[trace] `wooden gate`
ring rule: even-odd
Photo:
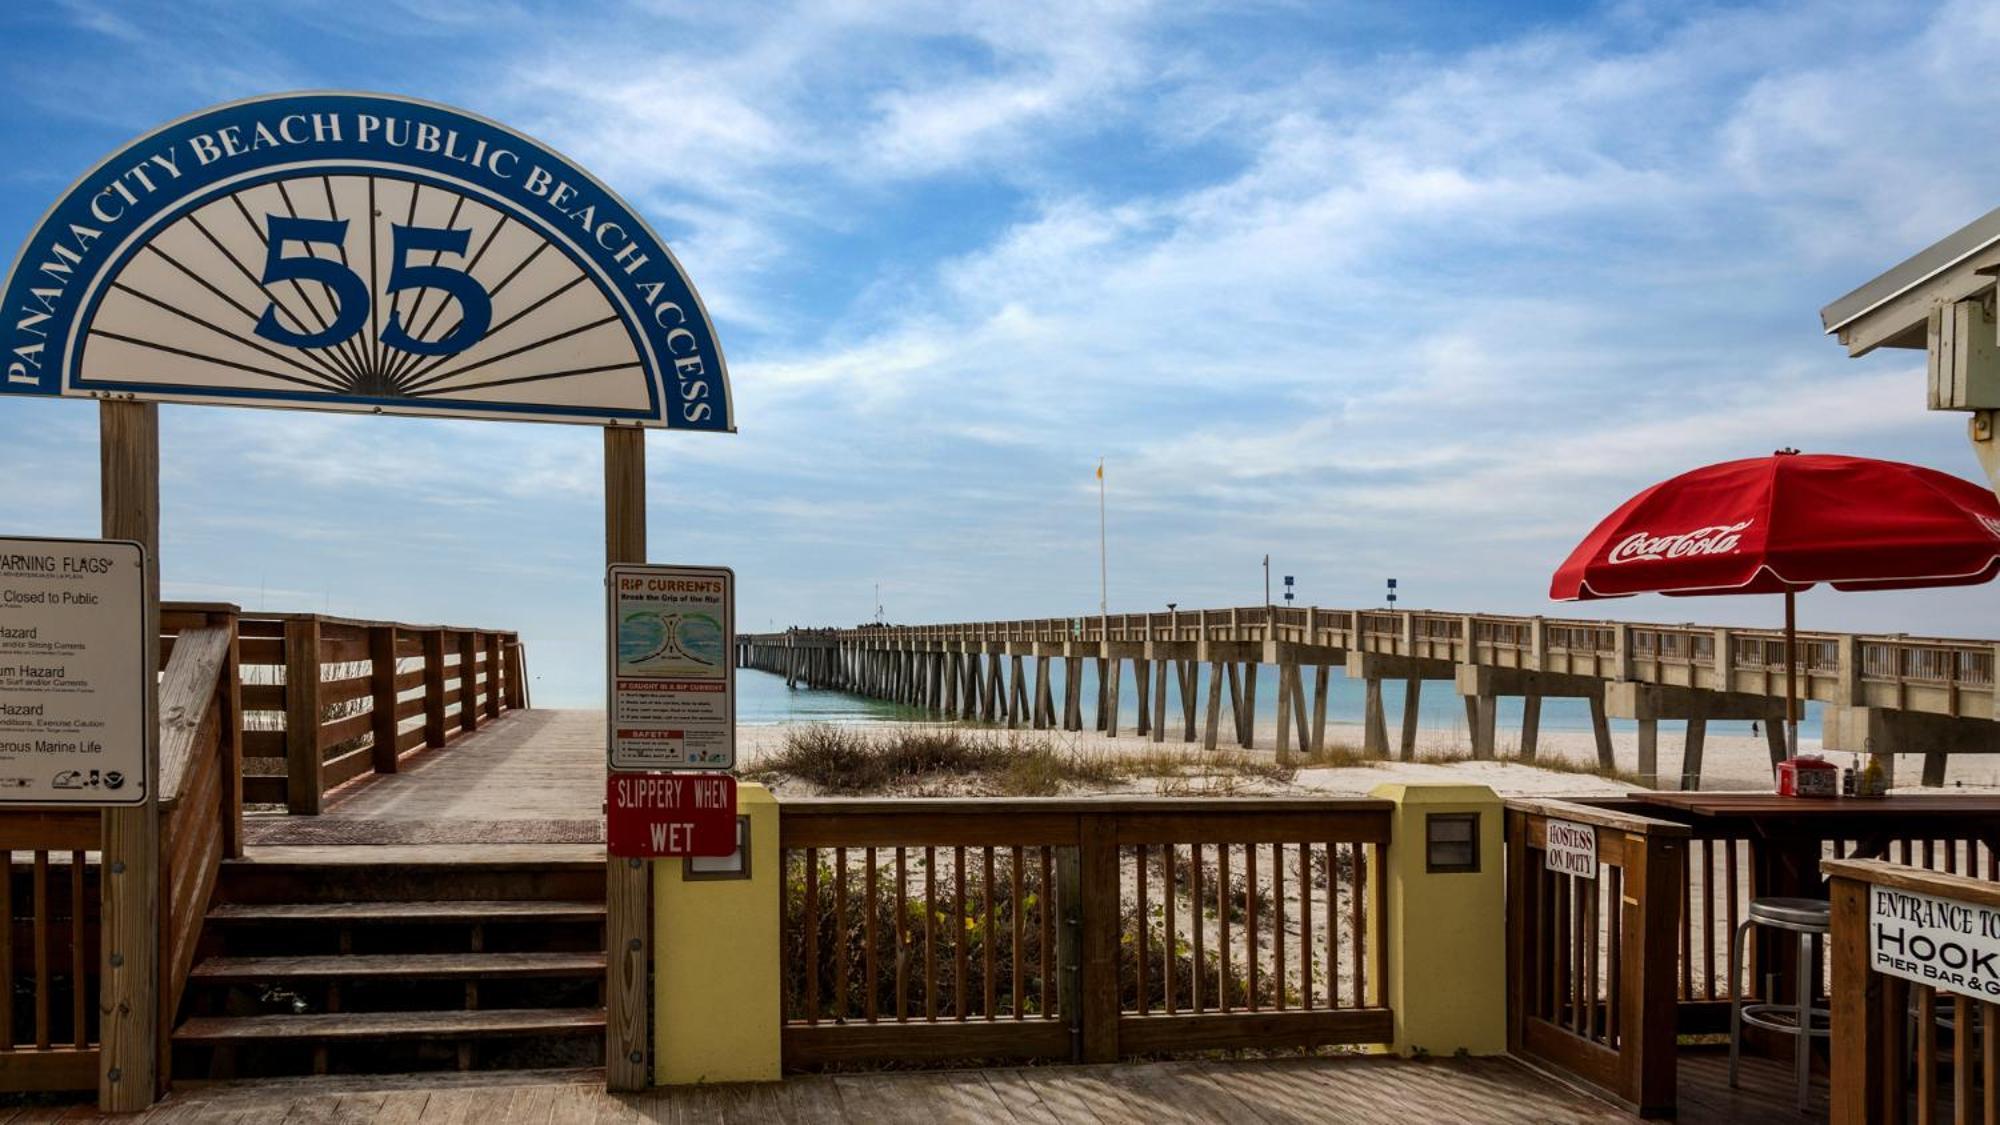
[[[1675,1105],[1678,939],[1687,826],[1570,802],[1518,800],[1507,803],[1508,1046],[1513,1053],[1573,1076],[1621,1104],[1645,1114],[1670,1113]],[[1550,820],[1582,825],[1595,834],[1596,868],[1590,876],[1549,871],[1544,858]]]
[[[784,1062],[788,1068],[943,1059],[1047,1059],[1095,1062],[1186,1051],[1390,1042],[1394,1020],[1382,996],[1387,945],[1384,869],[1392,805],[1379,800],[1316,800],[1107,798],[1083,800],[799,800],[782,805]]]

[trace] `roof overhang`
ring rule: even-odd
[[[1854,357],[1881,347],[1925,348],[1929,310],[1935,305],[1968,299],[1994,287],[1996,272],[2000,272],[2000,208],[1995,209],[1821,309],[1824,331],[1837,336]]]

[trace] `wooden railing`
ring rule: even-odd
[[[162,606],[159,660],[160,794],[158,1016],[161,1076],[170,1073],[166,1048],[222,860],[242,855],[244,801],[288,804],[294,811],[317,811],[321,794],[365,769],[394,771],[402,754],[424,744],[438,746],[526,699],[521,650],[514,634],[299,616],[246,618],[230,605],[165,602]],[[9,809],[0,820],[0,960],[0,1092],[79,1090],[97,1087],[101,812],[75,809]],[[281,775],[257,771],[258,757],[285,763]]]
[[[785,801],[782,811],[785,1062],[791,1068],[866,1061],[1047,1058],[1092,1061],[1193,1050],[1388,1042],[1393,1028],[1379,986],[1387,948],[1380,872],[1388,842],[1389,804],[1365,800],[1096,800]]]
[[[1979,935],[1967,944],[1991,949],[2000,909],[2000,884],[1988,879],[1929,871],[1887,861],[1828,860],[1822,867],[1831,880],[1832,1041],[1830,1118],[1837,1125],[1915,1121],[1923,1125],[1942,1121],[2000,1123],[2000,1004],[1992,999],[1996,971],[1941,952],[1927,960],[1933,965],[1965,970],[1986,995],[1976,998],[1963,989],[1944,988],[1877,971],[1871,960],[1871,929],[1880,918],[1872,900],[1879,893],[1914,892],[1971,908],[1965,932]]]
[[[92,1089],[98,1085],[99,865],[102,814],[93,809],[10,810],[0,817],[0,846],[6,866],[0,889],[0,1006],[0,1092]],[[161,608],[160,783],[161,826],[158,995],[162,1074],[164,1070],[166,1033],[194,957],[196,940],[223,857],[242,854],[235,686],[235,608],[169,603]]]
[[[0,844],[5,848],[5,878],[0,880],[0,914],[8,923],[0,929],[0,964],[6,985],[0,993],[0,1092],[92,1089],[97,1084],[98,872],[94,857],[86,857],[100,845],[99,815],[93,812],[14,813],[0,819]]]
[[[284,803],[292,814],[319,813],[324,793],[366,772],[395,773],[403,755],[422,747],[440,748],[505,710],[526,706],[523,651],[515,633],[344,619],[315,615],[256,615],[241,619],[241,662],[248,672],[242,688],[245,755],[244,800],[256,804]]]
[[[1506,817],[1509,1050],[1576,1076],[1622,1104],[1646,1114],[1672,1111],[1676,1084],[1675,907],[1680,902],[1687,829],[1682,825],[1566,801],[1509,801]],[[1579,824],[1595,834],[1596,870],[1589,876],[1548,871],[1544,858],[1550,820]]]
[[[751,646],[847,645],[894,648],[941,644],[1112,644],[1273,643],[1401,656],[1781,697],[1784,693],[1785,646],[1782,631],[1504,615],[1251,606],[1236,608],[929,625],[794,630],[788,633],[745,634],[740,641]],[[1997,717],[1994,676],[2000,640],[1804,632],[1797,635],[1802,698],[1992,720]]]
[[[1640,817],[1630,801],[1592,799],[1576,802],[1517,800],[1508,802],[1509,1002],[1513,1049],[1592,1084],[1628,1105],[1664,1113],[1673,1104],[1674,1036],[1726,1034],[1732,991],[1749,1001],[1794,997],[1798,960],[1795,942],[1781,932],[1756,932],[1738,981],[1728,979],[1729,943],[1752,898],[1763,896],[1822,897],[1819,866],[1858,854],[1890,858],[1950,877],[1959,872],[1991,881],[2000,876],[1999,828],[1975,813],[1954,811],[1942,797],[1939,805],[1885,828],[1861,814],[1843,820],[1832,805],[1810,825],[1775,825],[1745,814],[1666,819],[1656,808]],[[1595,826],[1599,874],[1591,881],[1544,871],[1542,853],[1549,818]],[[1825,966],[1807,985],[1818,1001],[1831,994],[1832,971]],[[1642,852],[1647,860],[1645,886],[1635,887],[1631,860]],[[1645,1032],[1642,1041],[1625,1038],[1628,1026]],[[1748,1034],[1761,1048],[1762,1032]]]
[[[171,637],[159,686],[161,842],[160,856],[158,1068],[162,1080],[171,1073],[170,1033],[196,954],[196,948],[223,858],[242,855],[241,718],[237,623],[234,607],[168,606],[162,609],[162,633]]]

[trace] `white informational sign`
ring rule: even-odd
[[[734,575],[728,568],[618,564],[609,568],[607,582],[608,606],[609,768],[618,771],[678,769],[729,770],[735,765],[734,660]]]
[[[136,543],[117,541],[0,538],[0,805],[135,805],[146,801],[145,738],[154,645],[147,638],[144,550]]]
[[[1546,823],[1545,870],[1590,879],[1596,878],[1598,862],[1595,830],[1594,826],[1550,818]]]
[[[1870,888],[1869,921],[1870,966],[1877,971],[1988,1002],[2000,999],[2000,909],[1875,884]]]

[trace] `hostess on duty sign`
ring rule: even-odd
[[[58,201],[25,244],[8,278],[0,311],[0,392],[732,431],[725,362],[701,300],[669,250],[627,203],[552,149],[492,122],[438,105],[383,95],[300,92],[207,109],[145,135],[103,161]]]

